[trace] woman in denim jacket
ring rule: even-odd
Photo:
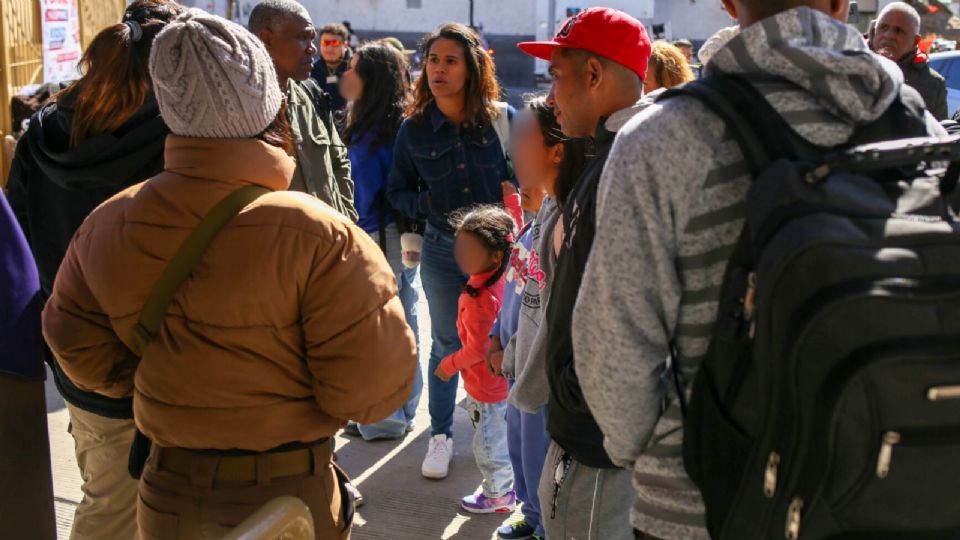
[[[494,125],[513,113],[509,107],[496,101],[501,93],[493,61],[474,32],[461,24],[447,24],[425,38],[423,49],[425,67],[415,86],[414,101],[398,134],[394,150],[394,161],[387,188],[387,198],[396,209],[412,218],[427,220],[421,263],[421,278],[430,310],[432,342],[430,358],[428,388],[432,435],[422,469],[424,477],[446,478],[453,450],[452,427],[458,376],[445,383],[433,374],[441,360],[461,348],[456,325],[458,298],[468,278],[458,268],[453,255],[454,233],[449,221],[451,213],[478,204],[499,204],[502,200],[501,182],[510,177],[509,167]]]

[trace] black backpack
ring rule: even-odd
[[[960,172],[960,137],[902,139],[927,135],[921,98],[908,88],[878,122],[857,130],[848,148],[817,148],[798,136],[747,79],[725,76],[698,81],[663,97],[688,96],[698,99],[723,119],[738,141],[755,180],[747,197],[747,222],[725,274],[711,346],[684,405],[684,467],[703,493],[710,536],[727,540],[910,539],[960,539],[960,228],[944,197],[955,190]],[[687,388],[674,369],[678,390]]]

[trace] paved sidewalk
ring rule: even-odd
[[[339,435],[335,441],[339,460],[365,498],[365,505],[359,510],[352,536],[353,540],[491,540],[496,538],[495,529],[515,517],[502,515],[475,516],[462,511],[458,506],[459,498],[473,492],[481,481],[471,450],[472,426],[463,408],[458,407],[455,417],[455,456],[449,477],[442,481],[430,481],[420,476],[420,464],[426,450],[429,433],[429,415],[427,411],[427,391],[425,386],[414,431],[401,441],[383,442],[368,442]],[[47,386],[48,423],[50,432],[55,501],[59,539],[68,539],[74,510],[82,497],[72,438],[67,432],[67,412],[49,376]],[[421,366],[425,375],[429,342],[429,323],[425,302],[421,296],[420,310],[421,344]],[[461,388],[457,398],[460,404],[466,395]]]

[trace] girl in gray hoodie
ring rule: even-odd
[[[493,359],[502,348],[502,372],[513,380],[509,397],[508,422],[508,440],[518,496],[523,502],[523,520],[502,527],[498,532],[501,539],[534,537],[543,539],[538,488],[549,442],[546,430],[545,408],[550,394],[546,372],[546,328],[542,320],[549,287],[549,280],[558,259],[552,241],[561,212],[559,205],[582,170],[585,159],[583,141],[564,139],[552,109],[543,96],[528,99],[527,108],[516,118],[513,154],[525,210],[539,210],[530,230],[527,258],[518,274],[522,280],[518,303],[504,301],[504,309],[519,309],[519,314],[503,313],[495,328],[504,328],[510,319],[516,321],[516,330],[508,340],[505,332],[492,336],[490,368],[498,372],[497,362]],[[540,205],[527,205],[535,196],[525,192],[525,184],[534,177],[543,178],[542,183],[547,196]]]

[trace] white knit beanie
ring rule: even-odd
[[[240,25],[193,7],[181,15],[157,35],[151,50],[149,68],[157,101],[164,121],[173,133],[180,136],[202,138],[249,138],[259,134],[274,121],[280,109],[283,98],[271,57],[260,40]]]

